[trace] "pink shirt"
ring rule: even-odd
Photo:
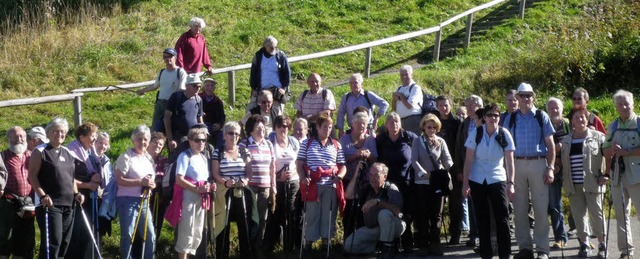
[[[176,43],[175,49],[178,53],[176,63],[180,67],[181,67],[189,73],[196,73],[200,72],[203,64],[207,69],[212,66],[206,44],[205,38],[200,34],[193,36],[191,32],[187,31],[180,36]]]
[[[150,174],[152,181],[155,177],[155,170],[153,160],[151,156],[145,152],[145,153],[141,155],[136,153],[133,149],[130,148],[118,158],[115,164],[115,169],[123,173],[124,178],[131,179],[141,179]],[[142,186],[137,186],[127,187],[119,185],[118,184],[117,197],[140,197],[142,193]]]

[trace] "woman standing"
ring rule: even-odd
[[[50,140],[48,144],[40,146],[34,150],[29,161],[29,180],[35,193],[39,197],[41,205],[36,208],[36,217],[41,233],[46,233],[50,235],[41,235],[39,258],[65,257],[71,236],[71,230],[73,222],[73,206],[74,200],[82,205],[85,197],[78,192],[77,184],[74,180],[75,164],[75,159],[72,153],[62,145],[68,131],[68,124],[66,120],[61,118],[54,118],[46,127],[47,136]]]
[[[250,230],[255,224],[252,219],[254,204],[251,191],[247,188],[250,176],[250,166],[245,166],[250,163],[250,158],[246,149],[240,147],[237,143],[239,139],[241,128],[237,122],[228,122],[223,126],[224,147],[215,151],[212,157],[212,170],[214,179],[218,185],[217,192],[217,207],[223,206],[225,213],[217,213],[225,218],[221,221],[224,222],[223,227],[216,230],[217,234],[216,243],[216,258],[229,258],[229,239],[230,227],[228,222],[232,220],[236,222],[238,231],[240,252],[240,258],[246,259],[251,258],[250,251]]]
[[[95,146],[96,156],[98,159],[102,177],[101,182],[101,187],[99,193],[99,204],[100,208],[99,213],[99,228],[101,237],[107,234],[111,236],[112,230],[111,220],[115,218],[116,212],[115,203],[110,203],[114,206],[108,206],[103,209],[103,202],[109,195],[107,186],[115,180],[115,177],[110,159],[105,153],[110,149],[110,135],[106,132],[98,132]],[[111,197],[115,198],[115,193]]]
[[[514,193],[514,160],[513,153],[515,149],[514,143],[510,133],[506,130],[498,126],[500,118],[500,111],[496,104],[489,104],[484,108],[482,117],[485,124],[470,132],[465,144],[466,154],[463,178],[462,197],[468,197],[471,192],[479,229],[480,253],[481,258],[492,258],[493,254],[491,240],[491,217],[489,207],[493,208],[494,218],[496,225],[499,258],[509,258],[511,250],[509,224],[508,202]]]
[[[602,174],[602,145],[604,141],[604,134],[589,127],[589,113],[584,109],[572,110],[571,124],[574,130],[561,140],[561,159],[564,178],[563,186],[571,204],[571,213],[574,217],[580,245],[579,257],[589,257],[590,251],[588,230],[591,225],[592,234],[596,235],[599,243],[597,256],[604,259],[606,251],[603,204],[603,195],[605,191],[604,183],[608,176]],[[585,216],[588,210],[590,225],[586,221]]]
[[[260,257],[263,246],[263,241],[266,228],[267,211],[270,205],[271,199],[275,200],[276,193],[275,158],[273,151],[273,145],[265,138],[266,130],[264,117],[260,115],[252,115],[247,121],[245,128],[246,134],[248,138],[244,140],[239,144],[240,148],[246,148],[251,157],[251,170],[249,186],[254,194],[254,198],[256,201],[259,222],[257,235],[253,241],[255,256]]]
[[[152,158],[155,166],[155,182],[157,186],[161,186],[165,171],[168,164],[168,159],[161,154],[166,143],[166,136],[161,132],[151,132],[151,137],[147,152]],[[164,216],[166,209],[170,202],[170,201],[163,199],[162,188],[157,188],[153,190],[151,205],[153,215],[155,231],[156,236],[160,236],[164,220]]]
[[[352,126],[350,133],[345,135],[340,139],[340,143],[343,149],[346,161],[346,175],[342,181],[343,185],[347,185],[352,179],[357,170],[367,170],[369,166],[377,160],[378,155],[375,140],[373,136],[367,136],[367,127],[369,120],[367,112],[359,112],[353,115],[351,124]],[[346,239],[356,228],[360,227],[360,223],[355,220],[360,214],[357,210],[357,206],[351,198],[346,201],[346,209],[343,224],[343,237]],[[357,181],[356,190],[359,190],[361,186],[365,186],[367,180],[363,172],[360,179],[353,179]]]
[[[412,146],[412,156],[411,161],[415,172],[416,202],[417,209],[414,223],[418,232],[415,237],[415,244],[421,249],[423,254],[429,254],[437,256],[441,256],[444,254],[440,243],[440,232],[442,225],[442,214],[445,198],[440,190],[437,189],[431,181],[433,171],[441,169],[449,170],[453,164],[452,159],[445,141],[435,134],[441,129],[441,124],[437,116],[428,113],[421,121],[420,126],[423,132],[421,137],[414,139]]]
[[[305,242],[304,249],[308,256],[311,251],[313,242],[322,238],[322,251],[329,249],[330,240],[335,232],[335,223],[338,209],[344,211],[344,197],[342,179],[346,175],[345,160],[341,145],[335,140],[329,137],[333,126],[333,120],[325,115],[321,115],[316,121],[317,136],[313,136],[302,142],[296,162],[296,169],[301,180],[301,196],[305,204],[305,210],[303,228]]]
[[[207,129],[195,128],[190,130],[187,136],[190,145],[189,149],[181,153],[177,161],[176,174],[176,186],[182,189],[182,197],[177,189],[177,195],[173,198],[171,206],[182,206],[181,215],[176,230],[177,234],[176,239],[175,249],[179,254],[178,258],[183,259],[187,258],[188,254],[195,255],[202,238],[202,232],[204,228],[205,218],[205,211],[210,209],[210,196],[209,169],[208,160],[203,153],[207,140]]]
[[[152,258],[155,244],[155,234],[153,228],[153,221],[149,207],[149,202],[150,191],[156,187],[154,180],[155,174],[153,160],[147,151],[150,139],[150,129],[145,125],[139,125],[132,133],[131,138],[134,147],[126,150],[117,160],[115,165],[116,179],[118,186],[117,195],[117,206],[120,219],[120,227],[121,231],[120,242],[120,257],[125,259],[133,257],[139,257],[143,252],[145,258]],[[140,247],[132,245],[134,240],[142,240],[144,250]]]
[[[299,246],[299,230],[300,210],[296,210],[298,192],[300,187],[295,162],[300,146],[299,142],[292,136],[288,135],[292,125],[292,120],[286,115],[276,116],[274,123],[274,129],[275,134],[270,139],[273,145],[276,162],[276,172],[277,190],[275,211],[270,217],[267,227],[267,233],[277,233],[267,237],[268,251],[272,251],[279,239],[280,228],[283,234],[283,247],[285,252],[289,252],[293,251],[295,247]]]

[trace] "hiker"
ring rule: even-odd
[[[179,37],[176,43],[175,48],[177,55],[176,65],[186,70],[187,74],[197,73],[201,72],[202,66],[206,68],[207,72],[211,74],[213,71],[209,54],[206,44],[206,40],[202,34],[202,30],[206,27],[204,20],[198,17],[193,17],[189,22],[190,29]]]
[[[580,246],[578,257],[586,258],[591,255],[588,229],[591,229],[599,242],[597,255],[598,259],[604,259],[607,248],[605,242],[605,217],[603,208],[604,204],[605,181],[599,181],[603,176],[601,171],[603,163],[602,148],[605,137],[603,133],[593,129],[588,126],[589,113],[586,109],[582,108],[577,110],[572,110],[571,124],[574,130],[561,140],[560,147],[563,181],[563,186],[571,205],[571,214],[575,215],[577,235]],[[587,223],[587,211],[589,215]]]
[[[586,89],[582,88],[583,87],[579,87],[574,90],[572,97],[573,105],[573,109],[585,109],[588,114],[588,119],[589,127],[593,129],[597,130],[606,135],[606,129],[602,121],[595,113],[588,110],[587,106],[589,102],[589,95]]]
[[[203,110],[203,122],[207,126],[213,142],[214,147],[221,148],[223,144],[222,128],[226,120],[225,108],[223,102],[215,93],[218,82],[210,77],[203,80],[204,87],[202,92],[199,95],[202,100]]]
[[[262,117],[264,126],[265,133],[265,137],[270,136],[273,131],[273,122],[276,117],[283,114],[274,108],[274,99],[272,93],[268,91],[263,90],[259,98],[259,103],[257,107],[255,107],[248,111],[240,121],[240,125],[244,127],[249,119],[254,115],[258,115]],[[244,136],[249,137],[249,134]],[[245,130],[246,133],[246,127]]]
[[[533,258],[533,243],[537,245],[537,259],[547,259],[549,254],[549,244],[548,240],[549,228],[548,212],[549,194],[549,186],[554,182],[555,162],[555,145],[553,141],[554,128],[547,113],[535,107],[534,102],[536,97],[531,85],[527,83],[521,83],[518,87],[516,97],[519,103],[519,109],[505,118],[504,126],[512,135],[517,148],[514,153],[516,171],[514,181],[516,194],[513,200],[514,209],[515,235],[520,251],[514,257],[515,259],[524,258]],[[530,199],[535,221],[532,238],[530,232],[530,227],[528,211]]]
[[[551,218],[551,225],[554,236],[554,242],[551,248],[560,249],[564,247],[569,239],[564,227],[565,219],[562,204],[562,188],[563,176],[562,172],[563,168],[560,159],[560,148],[558,144],[562,138],[571,132],[571,126],[569,120],[563,117],[563,104],[561,100],[551,96],[546,103],[546,110],[549,116],[555,131],[553,137],[556,153],[554,168],[554,182],[549,185],[549,196],[548,213]]]
[[[322,80],[319,74],[313,73],[308,76],[307,83],[309,89],[304,91],[297,100],[294,107],[297,110],[296,117],[306,119],[309,124],[309,127],[313,130],[317,118],[322,114],[326,114],[330,117],[336,109],[336,105],[334,96],[331,90],[322,87]]]
[[[36,126],[29,130],[27,134],[27,149],[32,152],[37,146],[48,143],[49,141],[46,135],[45,129],[39,126]]]
[[[364,226],[358,229],[345,239],[344,250],[350,253],[371,253],[375,251],[377,244],[380,244],[381,252],[380,258],[394,258],[398,250],[396,241],[401,235],[406,227],[405,223],[402,219],[402,215],[403,197],[397,187],[392,183],[386,181],[389,169],[383,163],[374,163],[371,167],[368,173],[368,182],[359,188],[354,181],[350,181],[345,194],[348,199],[354,199],[357,191],[362,209]],[[367,173],[358,171],[354,177],[360,177],[360,174]]]
[[[170,151],[173,151],[182,140],[183,137],[186,136],[190,128],[197,124],[203,124],[203,110],[202,99],[197,95],[202,85],[202,82],[197,74],[189,74],[186,83],[187,86],[185,90],[176,92],[172,94],[168,101],[163,120],[165,127],[168,147]]]
[[[162,52],[165,68],[160,70],[153,84],[149,86],[135,91],[139,95],[143,95],[147,92],[153,91],[159,88],[159,90],[156,96],[151,126],[153,132],[165,132],[163,121],[163,117],[170,97],[174,92],[180,91],[186,89],[185,82],[186,84],[187,74],[185,70],[180,68],[176,63],[177,52],[172,48],[167,48]]]
[[[615,214],[618,226],[617,231],[618,248],[621,254],[620,259],[632,258],[634,249],[630,224],[630,200],[635,206],[636,211],[640,211],[640,173],[635,165],[640,156],[638,146],[640,140],[638,126],[638,118],[634,111],[634,101],[633,94],[625,90],[618,90],[613,96],[614,103],[619,117],[609,124],[606,137],[602,147],[605,158],[612,162],[611,187],[610,193],[616,213]],[[609,178],[608,174],[604,175]]]
[[[120,258],[140,257],[141,254],[146,258],[152,258],[154,253],[155,237],[154,227],[149,202],[150,191],[156,187],[155,180],[155,171],[152,157],[147,152],[150,139],[150,129],[145,125],[140,125],[135,128],[131,136],[133,147],[128,149],[122,154],[118,158],[115,164],[115,168],[116,180],[118,185],[117,194],[117,205],[121,231],[120,240]],[[139,244],[144,247],[144,250],[133,242],[136,240],[143,240]]]
[[[302,118],[298,118],[294,121],[293,126],[293,135],[299,143],[302,143],[302,141],[307,139],[309,127],[308,126],[308,122],[306,119]]]
[[[73,210],[75,201],[82,204],[85,197],[78,191],[77,184],[74,180],[75,166],[75,156],[63,145],[68,129],[68,122],[62,118],[53,118],[45,128],[50,143],[39,146],[33,151],[29,161],[29,181],[35,194],[39,199],[39,204],[36,204],[36,218],[41,233],[46,233],[40,236],[39,258],[43,259],[53,257],[64,257],[67,251],[71,237],[71,233],[73,221]]]
[[[0,153],[1,158],[0,161],[0,258],[10,258],[11,256],[25,258],[33,258],[35,249],[35,241],[34,212],[28,211],[20,216],[18,214],[19,208],[17,199],[31,199],[33,196],[33,191],[28,179],[29,173],[27,169],[29,165],[29,160],[32,152],[27,149],[27,134],[24,129],[18,126],[12,126],[7,132],[8,148]]]
[[[262,46],[255,54],[252,60],[250,74],[251,97],[247,108],[247,112],[258,105],[257,102],[263,90],[269,91],[273,96],[274,102],[273,106],[277,113],[281,114],[285,113],[284,108],[284,104],[289,101],[290,97],[289,87],[291,75],[291,72],[287,56],[283,51],[277,48],[278,42],[276,38],[272,36],[268,36],[263,42]]]
[[[165,176],[169,177],[166,171],[169,163],[168,159],[162,153],[166,143],[165,135],[161,132],[152,132],[150,136],[149,144],[147,148],[147,152],[151,157],[153,159],[155,171],[155,180],[156,186],[161,186]],[[164,215],[168,206],[171,201],[163,199],[162,188],[154,188],[151,197],[151,205],[155,230],[155,234],[159,237],[161,232],[164,220]]]
[[[495,220],[499,259],[510,259],[511,250],[508,203],[513,197],[515,191],[513,182],[514,174],[513,152],[515,148],[513,140],[509,132],[498,126],[500,111],[496,104],[489,104],[482,109],[482,118],[485,122],[483,126],[471,131],[465,143],[466,154],[463,178],[462,197],[472,197],[477,218],[479,237],[479,253],[482,258],[493,258],[493,252],[491,238],[491,219]],[[489,212],[492,207],[493,215]]]
[[[99,217],[98,219],[100,238],[99,240],[102,241],[102,237],[108,234],[110,237],[112,234],[112,219],[103,214],[116,216],[115,215],[117,208],[108,204],[103,204],[103,200],[107,198],[110,194],[108,193],[107,186],[116,180],[110,158],[105,154],[110,148],[110,137],[108,133],[100,130],[97,134],[97,138],[95,144],[95,155],[98,161],[97,165],[100,169],[102,178],[100,182],[101,186],[100,187],[101,192],[98,192],[99,196],[98,204],[100,208],[98,213]],[[115,195],[110,196],[115,198]]]
[[[374,93],[363,89],[363,76],[359,72],[351,75],[349,82],[351,91],[343,95],[339,106],[336,126],[338,130],[340,139],[344,135],[345,117],[348,125],[352,120],[354,111],[357,107],[362,106],[366,108],[369,116],[369,121],[367,126],[368,134],[374,134],[375,130],[377,130],[377,124],[379,116],[384,116],[389,106],[388,102]],[[379,107],[377,113],[374,111],[375,107]]]
[[[517,92],[515,89],[511,89],[506,92],[505,97],[505,103],[506,109],[501,115],[499,124],[502,126],[507,116],[517,111],[519,104],[517,97],[516,99]]]
[[[420,123],[422,116],[422,110],[421,106],[423,103],[422,87],[413,80],[413,68],[409,65],[403,65],[399,70],[400,78],[402,83],[392,95],[392,103],[391,105],[394,111],[400,115],[404,129],[412,132],[416,134],[421,134]]]
[[[312,243],[322,238],[321,251],[330,251],[330,240],[335,235],[336,220],[338,209],[343,213],[345,205],[342,180],[346,174],[345,157],[341,146],[338,141],[329,137],[334,121],[326,115],[321,115],[316,121],[317,136],[313,136],[302,142],[296,162],[296,169],[301,180],[301,197],[305,203],[303,227],[303,254],[310,256],[313,251]]]
[[[416,210],[414,223],[416,227],[416,234],[414,238],[416,246],[420,249],[420,255],[426,255],[443,256],[444,254],[440,240],[440,236],[442,225],[442,216],[445,199],[445,191],[440,183],[435,179],[438,177],[446,177],[449,179],[448,184],[452,184],[448,175],[448,171],[453,164],[446,142],[435,134],[440,130],[442,125],[436,115],[430,113],[424,116],[420,124],[422,129],[422,136],[413,140],[411,160],[415,175],[415,190]],[[448,176],[443,176],[433,175],[437,171]]]

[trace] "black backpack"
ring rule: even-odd
[[[423,101],[421,105],[421,116],[423,116],[429,113],[433,113],[433,112],[437,111],[437,109],[436,96],[428,94],[422,88],[421,90],[423,97]],[[411,92],[416,84],[417,83],[414,83],[410,85],[409,92]],[[397,88],[396,92],[402,87],[403,86],[401,86]]]
[[[301,97],[301,101],[302,99],[303,101],[310,91],[310,90],[306,89],[308,90],[304,90]],[[327,91],[328,90],[324,89],[322,91],[322,99],[325,100],[326,100],[327,96]],[[371,105],[371,103],[368,98],[369,97],[365,97],[370,105]]]
[[[517,111],[510,114],[510,119],[508,127],[510,129],[513,136],[514,144],[516,140],[515,135],[515,128],[516,124],[515,124],[517,116],[516,115]],[[542,110],[540,109],[536,109],[534,116],[536,119],[540,128],[540,132],[542,140],[544,138],[543,129],[542,114]]]
[[[499,144],[502,148],[503,150],[508,146],[508,142],[506,141],[505,134],[505,129],[502,127],[498,126],[498,133],[495,138],[495,139]],[[481,126],[476,128],[476,136],[475,138],[476,146],[479,145],[484,136],[483,127]]]

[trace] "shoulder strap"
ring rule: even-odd
[[[327,89],[325,89],[323,88],[322,92],[322,96],[323,100],[326,100],[327,98]]]
[[[540,109],[536,109],[535,115],[534,116],[536,119],[541,129],[543,128],[542,115],[542,110]]]
[[[309,92],[311,90],[304,90],[302,94],[301,100],[304,100],[306,96]]]
[[[426,140],[426,136],[423,141],[423,142],[428,153],[429,154],[427,154],[430,159],[431,162],[434,168],[434,170],[440,169],[440,168],[436,162],[432,155],[431,150]]]
[[[570,132],[570,123],[569,119],[565,118],[563,118],[563,129],[566,135],[567,134]]]
[[[164,72],[165,68],[161,69],[158,76],[158,80],[160,80],[163,72]]]
[[[516,113],[519,111],[516,111],[510,114],[510,118],[509,122],[508,127],[515,132],[515,122],[517,115],[516,117]]]
[[[373,107],[369,97],[369,92],[370,91],[366,90],[364,92],[364,97],[368,104],[370,109],[373,109]]]
[[[505,130],[503,127],[499,126],[498,127],[498,133],[496,137],[496,140],[502,148],[503,150],[508,146],[508,142],[506,140],[505,134]]]
[[[476,145],[477,146],[479,145],[482,139],[484,134],[483,135],[483,130],[482,126],[476,128],[476,135],[475,139]]]

